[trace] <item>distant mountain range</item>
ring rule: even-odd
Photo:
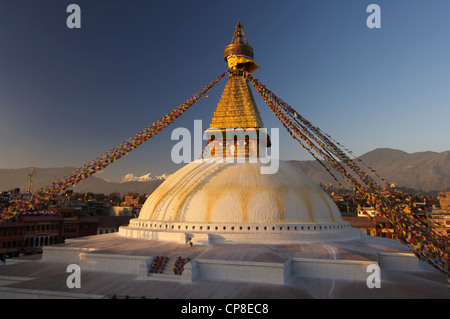
[[[118,192],[122,194],[133,192],[141,194],[151,194],[165,179],[157,179],[142,181],[125,181],[120,183],[116,182],[110,182],[92,175],[92,176],[71,187],[75,192],[84,193],[84,192],[101,193],[108,195],[114,192]],[[22,192],[27,190],[29,177],[29,168],[23,168],[19,169],[0,169],[0,191],[7,191],[16,188],[20,188]],[[40,188],[44,187],[65,176],[69,176],[76,168],[70,167],[62,167],[58,168],[35,168],[35,172],[33,180],[33,191],[39,190]],[[127,175],[128,180],[131,178]]]
[[[356,161],[355,162],[364,164],[359,166],[368,174],[373,168],[379,176],[383,178],[390,184],[394,184],[399,187],[426,192],[436,192],[450,190],[450,151],[446,151],[441,153],[431,152],[419,152],[410,154],[403,151],[385,148],[378,148],[359,157],[362,162]],[[338,186],[329,173],[325,171],[321,165],[315,161],[288,161],[300,169],[314,181],[318,184],[331,184]],[[380,179],[375,177],[373,174],[370,174],[377,182],[381,183]],[[342,182],[343,180],[339,178],[337,179]],[[334,175],[338,177],[338,172]]]
[[[429,152],[421,152],[409,154],[399,150],[379,148],[360,156],[361,162],[375,170],[378,174],[390,183],[394,183],[397,187],[401,187],[430,192],[450,190],[450,150],[441,153]],[[120,183],[106,181],[94,175],[74,186],[74,192],[88,192],[109,194],[113,192],[118,192],[122,194],[129,192],[135,192],[141,194],[151,194],[165,179],[151,179],[153,180],[130,178],[134,180]],[[7,191],[18,187],[23,191],[27,190],[29,167],[19,169],[0,169],[0,191]],[[50,184],[60,178],[68,175],[76,168],[68,167],[59,168],[36,168],[32,189],[37,190]],[[288,161],[300,169],[316,183],[338,185],[316,160],[310,161]],[[367,172],[371,171],[363,166],[362,168]]]

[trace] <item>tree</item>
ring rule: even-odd
[[[115,205],[119,205],[121,201],[121,198],[120,193],[116,192],[112,192],[114,193],[110,193],[107,197],[107,200],[112,202]]]

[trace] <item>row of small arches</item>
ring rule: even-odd
[[[327,230],[329,231],[346,229],[350,227],[350,224],[344,223],[346,224],[326,225],[294,225],[260,226],[245,226],[207,225],[196,225],[157,223],[151,223],[140,221],[136,221],[131,225],[135,227],[154,229],[159,230],[178,230],[182,231],[186,230],[199,231],[233,231],[237,230],[242,231],[258,231],[262,230],[267,231],[267,230],[278,231],[318,231]]]

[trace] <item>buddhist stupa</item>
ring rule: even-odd
[[[351,228],[349,222],[344,222],[338,208],[327,194],[298,169],[287,162],[279,160],[277,172],[264,175],[261,170],[264,165],[260,159],[265,158],[267,149],[271,146],[270,138],[265,132],[262,119],[243,71],[253,72],[259,67],[254,61],[253,49],[247,41],[242,25],[238,22],[231,43],[225,47],[224,59],[228,62],[228,80],[216,109],[209,128],[205,131],[208,141],[203,158],[190,163],[173,174],[150,195],[141,210],[139,217],[131,220],[129,225],[120,229],[120,234],[130,237],[145,239],[153,239],[201,244],[256,242],[261,243],[288,243],[306,241],[323,241],[355,238],[360,236],[359,231]],[[234,135],[230,137],[226,134],[227,130],[233,130]]]
[[[233,309],[234,313],[263,313],[264,309],[278,313],[268,299],[293,299],[295,308],[299,299],[312,298],[418,298],[449,298],[447,277],[411,253],[408,247],[393,239],[364,235],[344,221],[337,207],[325,192],[295,167],[284,161],[279,161],[277,169],[269,173],[262,171],[273,152],[278,142],[274,131],[270,130],[270,140],[264,130],[264,126],[243,71],[252,72],[258,67],[253,60],[253,49],[248,43],[241,24],[237,24],[231,44],[225,48],[225,56],[229,69],[228,80],[209,127],[205,132],[208,140],[203,157],[186,165],[168,178],[146,201],[139,216],[117,232],[67,239],[61,244],[43,247],[43,255],[9,258],[6,264],[0,264],[0,298],[26,299],[31,298],[150,298],[159,302],[154,306],[164,310],[166,316],[179,316],[182,304],[161,308],[160,299],[184,299],[184,305],[195,305],[188,302],[192,299],[244,299],[265,300],[261,303]],[[232,307],[216,307],[216,313],[228,313]],[[226,135],[229,128],[234,129],[235,136]]]

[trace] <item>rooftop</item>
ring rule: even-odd
[[[108,298],[114,294],[120,296],[173,299],[185,299],[200,298],[215,299],[230,298],[234,299],[249,298],[279,299],[316,298],[439,298],[450,299],[450,294],[446,277],[428,266],[418,270],[382,270],[381,288],[368,289],[366,281],[326,278],[314,278],[297,275],[291,277],[288,283],[284,284],[200,279],[190,283],[173,280],[144,280],[132,274],[117,273],[104,270],[100,267],[94,271],[81,269],[81,289],[69,289],[65,283],[69,275],[66,271],[69,262],[47,262],[38,255],[7,260],[5,265],[0,265],[0,298]],[[214,262],[235,262],[248,263],[257,262],[283,265],[289,258],[317,258],[314,260],[333,261],[376,262],[380,251],[391,253],[409,253],[408,249],[395,240],[375,237],[365,237],[358,240],[335,242],[313,242],[287,245],[235,244],[211,246],[192,246],[158,241],[127,238],[114,233],[74,239],[57,246],[68,250],[75,249],[95,249],[95,253],[102,255],[112,261],[121,256],[137,257],[142,256],[167,256],[172,261],[178,256],[189,256],[192,261],[199,260]]]

